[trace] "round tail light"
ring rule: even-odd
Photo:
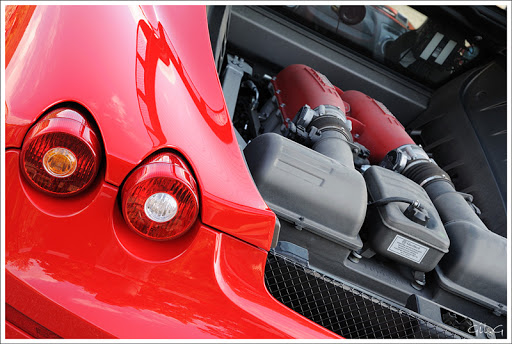
[[[139,234],[147,238],[157,240],[167,240],[175,238],[185,233],[197,219],[199,208],[197,185],[193,176],[182,159],[171,153],[161,153],[149,159],[128,177],[123,187],[121,197],[123,215],[129,226]]]
[[[24,141],[21,153],[21,161],[22,171],[31,184],[42,190],[56,196],[71,196],[83,190],[92,183],[98,171],[101,159],[101,152],[100,143],[97,136],[85,118],[75,110],[69,109],[58,109],[51,112],[40,120],[28,133]]]

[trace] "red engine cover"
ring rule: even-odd
[[[287,67],[280,72],[272,82],[280,109],[283,115],[284,119],[293,119],[301,107],[307,104],[313,109],[321,105],[331,105],[339,107],[344,112],[348,112],[348,105],[344,103],[340,95],[343,92],[332,84],[324,75],[307,66],[299,64],[295,64]]]
[[[403,145],[410,144],[415,144],[402,125],[388,109],[381,103],[361,92],[352,90],[343,92],[341,96],[344,101],[350,104],[350,114],[353,126],[352,134],[355,141],[363,145],[370,150],[370,155],[369,159],[372,164],[380,163],[387,153]]]

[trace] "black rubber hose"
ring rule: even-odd
[[[439,214],[444,223],[452,223],[460,221],[468,222],[472,223],[483,230],[488,230],[488,229],[469,204],[462,194],[456,191],[452,185],[442,180],[437,180],[437,181],[430,183],[424,187],[427,193],[436,207]]]
[[[462,194],[457,192],[447,173],[434,163],[428,161],[424,161],[405,168],[402,174],[417,183],[423,187],[434,204],[444,224],[461,221],[471,222],[480,228],[487,231],[488,229],[475,212],[474,208],[471,207]]]
[[[402,197],[387,197],[389,198],[385,198],[374,201],[367,204],[369,206],[381,206],[386,205],[390,203],[396,202],[400,202],[415,205],[415,207],[419,209],[423,209],[423,208],[419,202],[419,201]]]
[[[402,174],[415,182],[421,186],[425,188],[427,185],[435,180],[439,180],[440,179],[444,180],[448,183],[453,187],[453,184],[448,174],[442,169],[437,165],[428,161],[419,162],[413,163],[409,166],[406,167]]]

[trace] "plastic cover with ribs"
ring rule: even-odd
[[[362,248],[362,242],[359,236],[359,231],[363,223],[366,212],[367,195],[365,182],[361,174],[356,171],[353,165],[349,166],[344,165],[315,151],[274,133],[268,133],[259,136],[249,143],[244,151],[247,163],[258,189],[269,206],[280,218],[293,224],[299,229],[305,229],[318,235],[333,241],[351,250],[356,250]]]

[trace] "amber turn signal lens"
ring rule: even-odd
[[[130,227],[143,237],[155,240],[167,240],[176,238],[186,233],[197,219],[199,210],[199,201],[196,181],[183,160],[173,153],[161,153],[148,159],[129,176],[123,186],[121,195],[123,216]]]
[[[101,150],[98,137],[85,118],[77,111],[67,108],[54,110],[44,117],[29,131],[24,141],[20,158],[23,173],[29,182],[36,187],[55,196],[70,196],[82,191],[91,184],[98,172],[101,159]]]
[[[74,171],[76,170],[77,162],[75,155],[69,150],[61,147],[56,147],[58,148],[53,148],[47,151],[43,158],[43,165],[46,171],[50,174],[56,177],[61,178],[67,177],[73,174]]]

